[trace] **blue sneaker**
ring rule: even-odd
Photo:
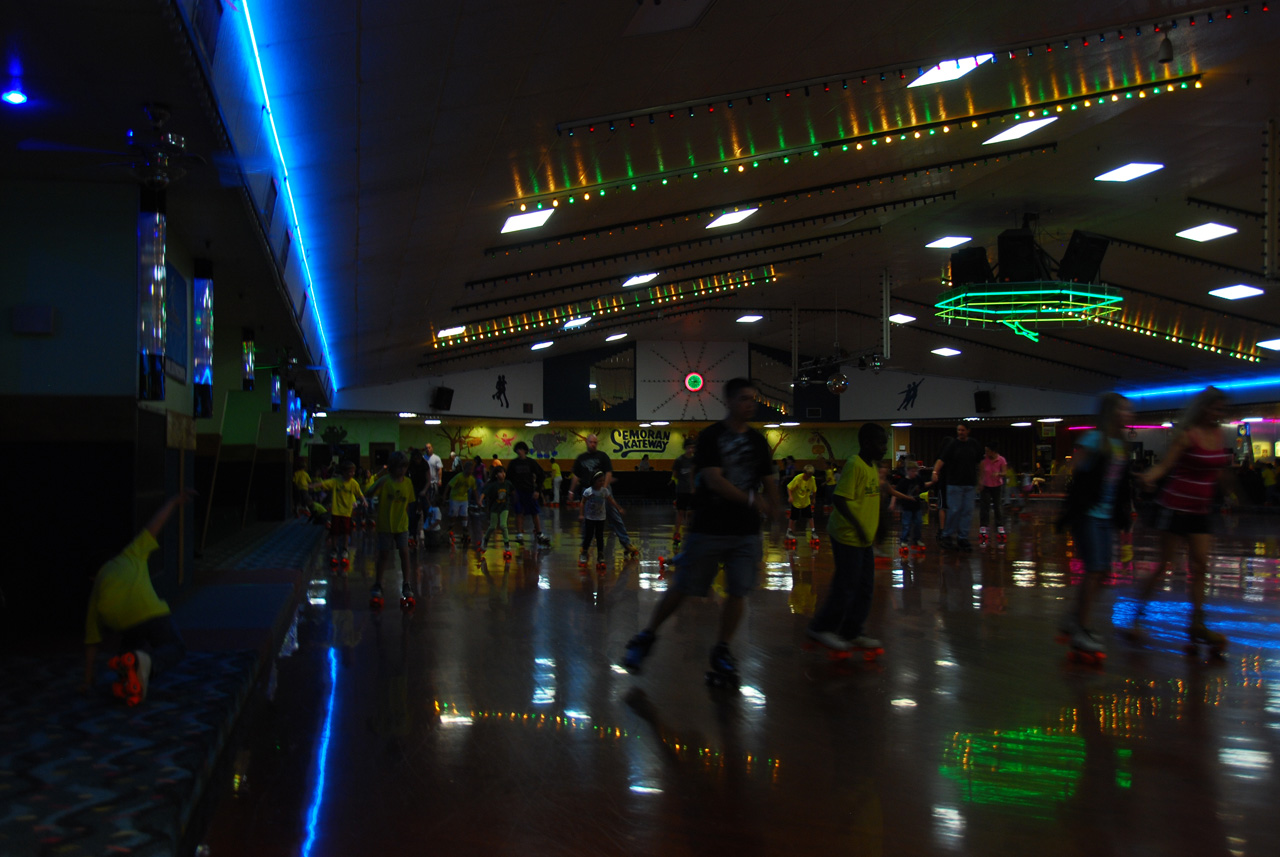
[[[648,655],[657,637],[652,631],[644,630],[635,635],[627,644],[622,664],[630,673],[640,673],[643,661]]]

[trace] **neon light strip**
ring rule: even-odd
[[[1160,338],[1173,343],[1193,347],[1197,349],[1254,363],[1261,363],[1261,356],[1244,352],[1228,347],[1208,344],[1200,340],[1193,339],[1175,334],[1163,333],[1151,327],[1124,321],[1116,321],[1100,318],[1090,319],[1104,325],[1139,334]]]
[[[298,218],[287,165],[282,149],[271,106],[248,0],[241,0],[262,94],[265,109],[282,172],[282,178],[289,204],[290,214],[294,232],[293,238],[296,242],[306,278],[309,300],[321,338],[321,346],[325,364],[328,370],[332,387],[335,392],[339,385],[331,357],[315,291],[314,283]]]
[[[1165,426],[1157,425],[1129,425],[1124,428],[1135,430],[1146,429],[1159,429],[1166,428]],[[1070,431],[1081,430],[1091,430],[1096,427],[1091,425],[1087,425],[1085,426],[1071,426],[1066,429]]]
[[[301,852],[304,857],[310,857],[316,838],[319,812],[323,799],[327,769],[327,758],[330,741],[337,680],[337,660],[336,649],[331,647],[328,652],[330,679],[330,685],[327,703],[327,708],[318,757],[318,768],[313,795],[307,818],[307,836]]]
[[[1141,389],[1122,393],[1130,399],[1197,393],[1211,384],[1179,387]],[[1238,389],[1249,389],[1272,386],[1280,386],[1280,375],[1271,375],[1244,381],[1232,381],[1212,383],[1215,387],[1223,390]]]

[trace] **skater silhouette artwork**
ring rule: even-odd
[[[898,393],[904,397],[897,410],[911,409],[915,404],[919,387],[925,379],[921,379],[911,383],[903,390]]]
[[[502,407],[509,408],[509,402],[506,393],[507,383],[505,375],[500,374],[497,379],[495,387],[495,392],[491,398],[500,403]]]

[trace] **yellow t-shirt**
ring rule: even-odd
[[[836,505],[828,521],[828,532],[832,538],[846,545],[857,547],[866,547],[871,545],[878,523],[880,508],[880,487],[878,471],[856,455],[849,460],[835,489],[835,494],[847,499],[862,532],[861,536]]]
[[[415,498],[412,481],[405,477],[398,481],[388,477],[382,481],[373,495],[379,498],[376,528],[377,532],[394,534],[408,531],[409,526],[408,513],[408,506]]]
[[[305,468],[295,471],[292,480],[295,487],[301,492],[307,492],[312,481],[310,476]]]
[[[800,473],[788,484],[788,489],[792,497],[792,507],[804,509],[812,505],[812,496],[816,489],[816,481],[806,474]]]
[[[102,566],[98,573],[91,593],[86,621],[85,644],[96,645],[102,641],[102,626],[114,631],[125,630],[146,620],[170,614],[169,605],[157,596],[152,585],[147,564],[148,556],[159,546],[149,531],[144,529],[122,552]]]
[[[455,502],[464,502],[468,500],[470,493],[476,486],[476,480],[472,477],[461,474],[454,477],[448,484],[450,499]]]
[[[351,517],[356,499],[364,496],[357,479],[343,480],[339,477],[322,481],[321,486],[332,493],[332,514],[336,517]]]
[[[825,472],[824,480],[824,484],[828,486],[834,486],[836,483],[835,471],[834,467],[828,467]]]

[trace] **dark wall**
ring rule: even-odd
[[[981,444],[993,446],[1015,469],[1033,460],[1034,445],[1036,440],[1035,427],[1020,428],[985,426],[978,425],[971,430],[970,438]],[[936,460],[946,439],[955,437],[955,427],[914,427],[910,430],[909,455],[931,467]]]
[[[545,358],[543,364],[544,392],[544,419],[557,421],[578,420],[612,420],[620,422],[634,422],[637,416],[635,398],[610,407],[604,412],[591,402],[590,377],[592,365],[601,360],[628,350],[634,350],[634,345],[625,345]]]

